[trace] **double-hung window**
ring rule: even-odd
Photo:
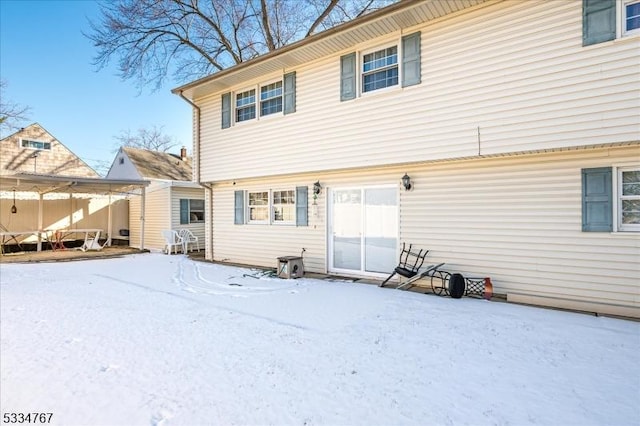
[[[362,91],[363,93],[398,85],[399,70],[398,65],[398,46],[392,46],[363,55],[362,64]]]
[[[234,190],[234,224],[239,225],[249,223],[262,224],[308,226],[308,186],[298,186],[293,189],[281,189],[265,191],[254,191]]]
[[[622,6],[622,35],[628,35],[636,33],[640,33],[640,0],[625,0]]]
[[[295,194],[295,190],[281,190],[277,191],[273,191],[273,223],[295,223],[296,217]]]
[[[249,223],[269,223],[269,191],[263,191],[261,192],[248,192],[248,218]]]
[[[256,110],[255,89],[251,89],[243,92],[237,93],[236,97],[236,101],[235,112],[236,122],[240,122],[250,120],[256,118]]]
[[[260,115],[264,116],[276,113],[282,112],[283,106],[283,94],[282,81],[279,81],[260,87]]]
[[[619,168],[617,177],[618,187],[618,229],[621,231],[640,231],[640,167],[636,168]]]
[[[204,200],[198,199],[180,199],[180,224],[188,224],[193,223],[204,222]]]

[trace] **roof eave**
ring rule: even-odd
[[[387,19],[393,21],[393,25],[384,25],[377,36],[382,36],[454,13],[485,2],[490,0],[455,0],[454,2],[444,3],[447,7],[443,9],[441,2],[434,0],[403,0],[396,3],[330,29],[313,35],[296,42],[247,61],[173,89],[172,93],[184,96],[192,100],[207,93],[218,91],[231,85],[231,81],[225,83],[225,79],[232,80],[231,76],[246,71],[249,77],[254,77],[248,70],[262,66],[266,67],[272,61],[274,70],[282,67],[274,65],[279,58],[291,68],[310,61],[309,54],[305,55],[305,59],[295,59],[294,53],[312,45],[326,41],[329,45],[330,38],[343,36],[344,40],[314,52],[315,59],[331,54],[336,53],[355,45],[351,41],[350,34],[357,32],[358,28],[368,26],[375,26],[377,22]],[[405,12],[419,10],[430,13],[411,13],[415,20],[407,20],[406,15],[400,19],[393,19]],[[437,8],[433,5],[438,2]],[[261,73],[256,71],[257,76]]]

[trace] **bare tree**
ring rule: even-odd
[[[140,87],[152,85],[157,89],[170,77],[180,83],[199,78],[253,58],[354,18],[398,0],[171,0],[116,0],[102,4],[99,21],[90,21],[91,31],[85,34],[98,50],[93,62],[100,70],[115,58],[121,79],[134,79]]]
[[[166,152],[178,145],[178,141],[170,136],[163,133],[163,126],[153,126],[150,128],[140,128],[134,133],[129,130],[124,130],[117,136],[113,136],[117,143],[114,152],[121,146],[125,146],[163,152]]]
[[[29,107],[13,103],[12,101],[6,99],[5,90],[8,84],[5,80],[0,80],[0,130],[6,129],[10,131],[19,129],[22,123],[28,119],[28,113],[31,111]]]

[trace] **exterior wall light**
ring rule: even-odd
[[[411,179],[406,172],[402,178],[401,177],[402,183],[402,184],[405,190],[408,191],[412,189],[412,184]]]
[[[314,196],[316,196],[320,194],[322,187],[319,181],[316,181],[313,186],[313,192]]]

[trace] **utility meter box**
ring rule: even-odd
[[[279,278],[289,279],[302,277],[304,275],[304,271],[303,258],[300,256],[285,256],[281,257],[278,257],[277,274]]]

